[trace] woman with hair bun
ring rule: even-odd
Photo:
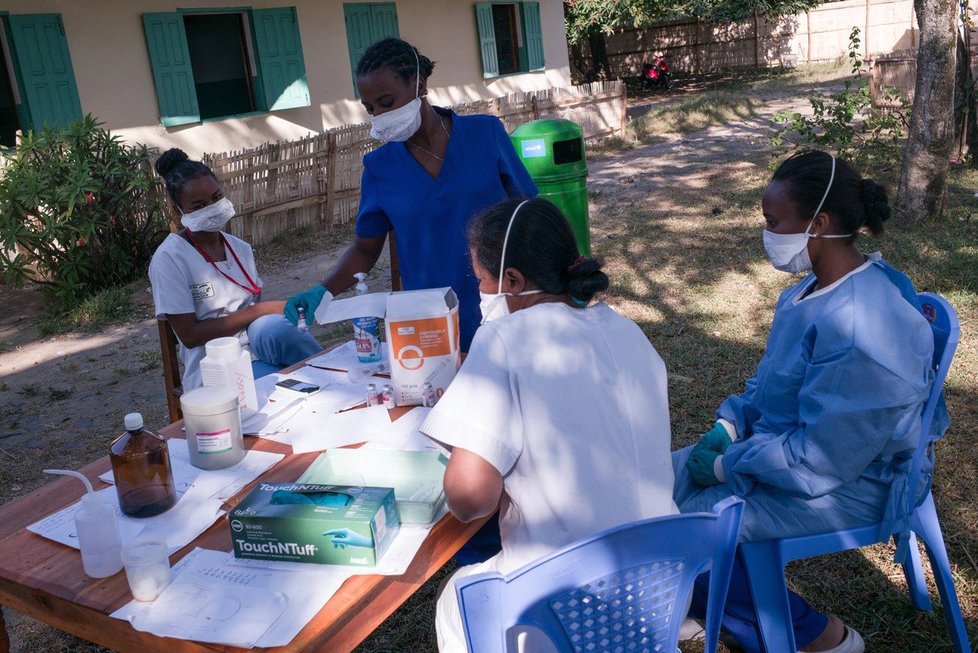
[[[156,171],[164,180],[172,210],[179,214],[183,229],[168,236],[153,255],[149,270],[157,318],[167,320],[181,344],[179,353],[183,367],[183,389],[188,391],[203,384],[199,366],[207,342],[217,337],[237,336],[245,349],[250,349],[255,376],[259,377],[295,363],[322,350],[313,337],[296,329],[282,315],[284,301],[261,302],[262,281],[258,275],[252,250],[248,243],[221,230],[235,213],[216,176],[206,164],[191,160],[181,149],[173,148],[163,153],[156,162]]]
[[[468,522],[498,511],[503,550],[484,562],[459,568],[438,599],[436,624],[440,652],[466,650],[453,579],[486,571],[510,572],[565,545],[609,527],[655,516],[675,514],[666,373],[663,361],[638,326],[593,297],[610,283],[597,261],[580,256],[571,227],[559,210],[545,199],[503,201],[475,219],[467,231],[473,268],[479,281],[483,320],[459,373],[424,422],[420,431],[454,449],[443,480],[449,508],[458,519]]]
[[[849,164],[821,151],[804,151],[782,162],[764,192],[761,203],[766,225],[762,240],[775,269],[808,275],[780,294],[765,353],[743,393],[727,398],[718,409],[716,423],[696,445],[674,453],[676,477],[675,500],[684,513],[705,510],[731,494],[745,498],[741,542],[836,531],[881,521],[886,535],[901,527],[896,518],[906,501],[907,479],[919,437],[920,414],[933,382],[933,337],[910,280],[883,260],[879,253],[863,254],[855,244],[860,230],[879,236],[890,213],[885,188],[861,176]],[[858,653],[865,649],[861,635],[835,617],[819,614],[794,593],[790,595],[796,642],[801,650]],[[744,570],[735,568],[723,625],[746,651],[761,651]],[[949,422],[943,407],[934,420],[934,430],[942,434]],[[693,612],[705,605],[704,594],[697,594]],[[920,486],[921,499],[929,484]]]

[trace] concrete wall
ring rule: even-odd
[[[236,0],[198,0],[189,4],[163,0],[8,0],[2,8],[12,14],[58,13],[62,17],[83,113],[92,113],[123,138],[163,149],[177,145],[193,156],[256,146],[264,142],[297,138],[343,124],[363,122],[368,116],[354,97],[342,0],[255,0],[246,6]],[[296,6],[312,106],[168,128],[161,124],[142,20],[144,12],[173,12],[179,8],[246,7],[254,9],[288,6]],[[474,2],[451,0],[396,0],[400,37],[414,44],[438,64],[430,81],[430,100],[436,104],[450,104],[571,84],[561,0],[540,0],[546,71],[483,80]]]

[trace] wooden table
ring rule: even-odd
[[[228,651],[242,651],[247,649],[161,637],[134,630],[127,622],[107,616],[131,600],[124,570],[106,579],[92,579],[84,574],[79,551],[27,531],[25,527],[80,499],[83,489],[77,480],[64,478],[52,482],[26,496],[0,507],[0,604],[82,638],[119,651],[143,652],[164,650],[168,653]],[[284,652],[305,651],[351,651],[430,578],[473,535],[485,520],[463,524],[448,515],[435,525],[405,574],[398,576],[360,575],[349,578],[310,623],[285,647],[252,650]],[[293,455],[289,446],[249,436],[245,441],[248,449],[286,454],[285,458],[263,475],[260,480],[271,482],[295,482],[320,453]],[[231,551],[231,542],[227,519],[223,517],[171,558],[172,565],[195,547]],[[107,456],[80,469],[98,490],[107,485],[97,478],[111,467]],[[9,644],[0,612],[0,653],[8,653]],[[183,437],[179,422],[162,430],[167,437]],[[252,483],[225,504],[227,508],[235,506],[256,483]],[[397,408],[393,416],[398,417],[408,409]]]

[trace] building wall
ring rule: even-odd
[[[342,0],[257,0],[247,6],[233,0],[200,0],[190,3],[176,3],[172,0],[8,0],[3,8],[11,14],[61,14],[83,113],[92,113],[122,138],[160,148],[178,146],[192,155],[253,147],[265,142],[296,138],[345,124],[364,122],[369,117],[354,97]],[[167,128],[162,125],[142,21],[144,12],[170,12],[186,8],[269,8],[296,6],[312,106]],[[429,85],[430,99],[434,104],[449,104],[571,84],[561,0],[540,0],[546,70],[483,80],[474,3],[454,0],[396,0],[399,36],[415,45],[437,64]]]

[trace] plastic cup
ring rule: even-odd
[[[171,579],[168,551],[168,547],[165,542],[150,540],[138,540],[129,543],[122,549],[122,558],[131,592],[135,600],[147,602],[154,601],[169,584]]]

